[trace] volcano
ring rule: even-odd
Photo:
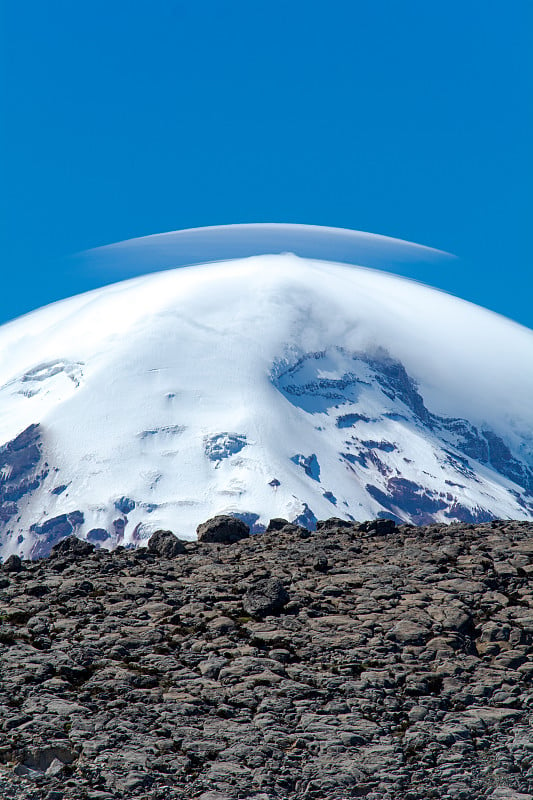
[[[317,519],[332,517],[357,520],[384,517],[415,524],[487,521],[496,518],[533,519],[533,332],[491,312],[427,286],[382,271],[284,253],[265,254],[167,270],[116,283],[40,309],[0,327],[0,554],[44,557],[58,540],[72,533],[104,547],[141,545],[159,528],[171,529],[182,538],[193,538],[197,523],[216,514],[237,515],[258,532],[274,517],[282,517],[313,529]]]

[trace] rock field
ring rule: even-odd
[[[108,552],[71,537],[57,544],[48,559],[28,563],[11,556],[0,568],[0,793],[1,800],[108,800],[138,798],[145,800],[301,800],[429,800],[533,800],[533,523],[505,521],[414,527],[377,520],[372,523],[321,522],[314,533],[274,519],[265,534],[250,536],[241,522],[220,518],[200,526],[198,542],[179,543],[169,533],[159,532],[144,549]]]

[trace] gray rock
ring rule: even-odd
[[[20,572],[22,568],[22,562],[19,556],[15,554],[10,555],[3,564],[4,571],[9,572]]]
[[[314,570],[324,573],[328,571],[329,566],[329,562],[326,555],[323,553],[319,553],[313,564]]]
[[[334,517],[324,520],[318,520],[316,524],[316,531],[343,530],[341,529],[349,530],[354,530],[354,525],[353,521],[341,519],[336,517]]]
[[[280,612],[290,599],[288,592],[282,582],[276,579],[268,579],[257,583],[247,591],[243,599],[243,609],[246,614],[255,617],[261,617],[278,613]]]
[[[290,524],[287,519],[279,518],[272,518],[269,522],[265,532],[269,533],[281,530]]]
[[[396,528],[396,524],[394,520],[390,519],[377,519],[370,521],[366,521],[356,526],[358,531],[365,532],[373,532],[379,535],[387,535],[393,533]]]
[[[59,759],[55,758],[50,765],[46,770],[45,774],[49,777],[57,777],[63,774],[65,769],[65,764],[61,761]]]
[[[91,554],[95,549],[93,544],[80,539],[74,535],[70,535],[60,541],[52,547],[50,555],[54,557],[62,556],[61,557],[69,556],[75,558],[84,558]]]
[[[154,554],[166,558],[172,558],[187,552],[182,542],[170,531],[158,530],[150,537],[148,544],[148,550]]]
[[[224,515],[218,515],[197,527],[197,533],[198,541],[203,542],[231,544],[237,542],[249,536],[249,526],[241,520],[235,517]]]

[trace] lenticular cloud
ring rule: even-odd
[[[85,269],[108,279],[119,279],[160,270],[266,254],[292,253],[301,257],[395,271],[399,267],[414,264],[438,265],[446,263],[452,256],[436,249],[389,237],[353,230],[299,224],[256,223],[236,225],[216,226],[174,231],[137,238],[93,249],[81,254],[79,258]]]

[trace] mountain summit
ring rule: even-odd
[[[275,515],[313,527],[317,518],[336,517],[359,520],[381,516],[418,524],[453,521],[480,522],[496,518],[533,519],[533,332],[495,314],[426,286],[380,271],[285,255],[266,255],[171,270],[125,281],[47,306],[0,328],[0,553],[43,557],[59,539],[72,533],[106,547],[144,543],[156,529],[169,528],[182,538],[192,538],[199,521],[220,513],[238,516],[258,531]]]

